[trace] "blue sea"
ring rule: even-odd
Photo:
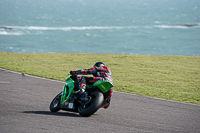
[[[149,55],[179,55],[200,56],[200,0],[0,0],[0,52],[27,53],[88,53],[111,54]]]

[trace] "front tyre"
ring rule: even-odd
[[[81,116],[87,117],[92,115],[102,106],[104,99],[104,97],[102,93],[97,91],[95,91],[91,93],[88,95],[92,97],[90,98],[92,98],[90,102],[85,105],[80,104],[78,108],[78,111]]]
[[[50,105],[50,111],[53,112],[57,112],[61,109],[60,108],[61,94],[62,92],[58,94],[52,101]]]

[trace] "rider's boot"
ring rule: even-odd
[[[110,105],[111,97],[107,98],[104,102],[102,107],[105,109],[108,109]]]
[[[75,95],[79,95],[79,96],[83,95],[86,89],[86,84],[82,83],[80,83],[79,86],[80,89],[79,90],[74,92]]]
[[[86,85],[85,84],[81,84],[80,89],[77,91],[76,91],[72,93],[80,97],[81,101],[83,101],[86,105],[91,99],[91,97],[88,97],[88,95],[86,91],[85,93],[86,87]]]
[[[106,101],[105,104],[104,102],[102,107],[105,109],[108,109],[110,104],[110,101]]]
[[[73,94],[78,95],[80,96],[84,94],[85,90],[84,89],[80,89],[77,91],[73,92]]]

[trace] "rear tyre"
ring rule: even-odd
[[[103,101],[104,101],[104,97],[102,93],[97,91],[91,93],[88,95],[92,97],[92,98],[90,102],[84,105],[80,104],[78,108],[78,111],[81,116],[88,117],[92,115],[101,107],[102,107]]]
[[[50,111],[53,112],[58,112],[60,109],[60,107],[61,95],[60,95],[62,92],[58,94],[52,101],[50,105]]]

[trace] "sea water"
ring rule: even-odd
[[[88,53],[111,54],[129,54],[152,55],[200,55],[200,0],[118,0],[0,0],[0,52],[27,53]]]

